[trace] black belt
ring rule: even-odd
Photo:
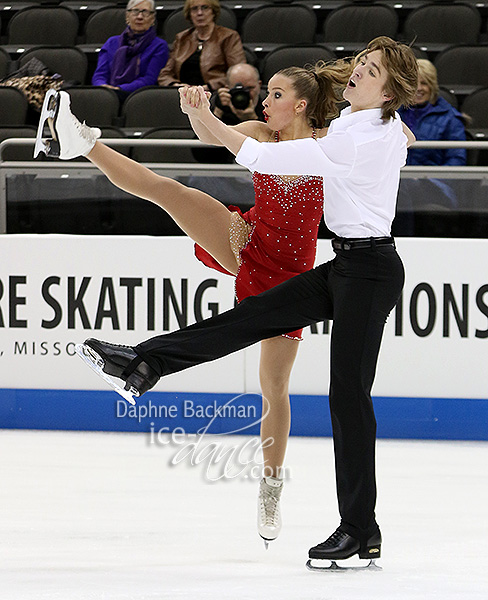
[[[336,238],[332,239],[332,246],[334,250],[349,250],[373,248],[377,246],[390,246],[395,247],[395,242],[393,237],[373,237],[369,238]]]

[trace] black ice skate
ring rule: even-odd
[[[42,151],[48,156],[66,160],[87,155],[93,147],[96,141],[101,135],[100,129],[88,127],[85,123],[80,123],[70,110],[70,98],[68,92],[50,89],[46,94],[41,112],[34,151],[34,159]],[[50,137],[44,138],[43,135],[46,122],[49,128]]]
[[[327,540],[309,550],[309,559],[306,564],[308,569],[314,571],[337,571],[378,570],[382,570],[374,561],[381,556],[381,534],[379,530],[363,544],[358,540],[348,534],[339,527]],[[357,555],[361,559],[367,559],[368,563],[356,565],[343,564],[339,564],[335,561],[349,559]],[[311,563],[315,559],[329,562],[324,566],[317,566]]]
[[[90,338],[83,343],[76,345],[75,349],[77,353],[84,361],[89,366],[118,393],[131,404],[136,405],[134,397],[139,397],[154,386],[159,379],[159,375],[145,362],[137,354],[132,347],[113,344]],[[125,382],[124,388],[111,377],[118,378]],[[139,361],[134,364],[133,361]]]

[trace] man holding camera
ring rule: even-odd
[[[239,63],[229,68],[226,74],[226,80],[227,86],[218,89],[213,95],[210,101],[212,113],[227,125],[236,125],[244,121],[255,120],[259,120],[264,121],[263,112],[260,95],[261,87],[261,82],[259,72],[255,67],[246,63]]]

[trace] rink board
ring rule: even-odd
[[[9,235],[0,237],[1,260],[0,271],[0,427],[132,431],[180,427],[190,434],[208,425],[224,434],[241,428],[243,433],[257,433],[260,409],[258,370],[259,345],[217,361],[165,378],[140,401],[141,410],[135,417],[118,410],[117,397],[74,354],[74,345],[90,336],[130,344],[223,311],[233,306],[233,278],[205,268],[194,258],[192,244],[187,239],[116,236]],[[448,439],[488,439],[488,270],[488,240],[399,239],[397,243],[406,268],[406,282],[401,301],[387,322],[374,391],[379,436]],[[305,331],[291,381],[293,435],[331,435],[327,401],[330,324],[320,324]],[[318,263],[333,257],[328,240],[319,241]],[[227,402],[229,406],[221,414],[217,408]],[[147,417],[141,413],[147,404]]]

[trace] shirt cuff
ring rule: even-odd
[[[248,136],[243,143],[235,159],[237,163],[251,170],[252,165],[254,164],[257,159],[259,154],[260,142]]]

